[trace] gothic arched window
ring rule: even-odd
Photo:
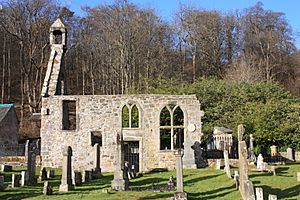
[[[139,110],[137,106],[135,105],[129,105],[127,104],[123,106],[122,111],[122,127],[125,128],[139,128]]]
[[[173,105],[172,104],[166,106],[161,110],[160,115],[160,150],[172,150],[174,149],[183,148],[184,138],[184,116],[183,112],[179,106]]]

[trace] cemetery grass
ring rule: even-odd
[[[110,184],[113,177],[113,173],[104,173],[102,178],[87,183],[83,183],[82,186],[78,186],[73,190],[67,193],[58,192],[61,170],[56,170],[56,177],[48,181],[52,183],[54,192],[52,196],[45,196],[42,194],[43,186],[43,182],[38,182],[38,185],[29,187],[10,188],[6,188],[5,191],[0,192],[0,199],[32,199],[36,200],[41,199],[51,199],[55,200],[72,199],[106,199],[111,200],[126,199],[135,200],[158,199],[169,199],[173,196],[173,192],[133,191],[114,191],[110,189]],[[210,168],[206,168],[204,169],[192,169],[184,170],[184,182],[185,190],[188,194],[189,199],[220,199],[237,200],[241,199],[239,192],[236,190],[234,180],[228,179],[223,170],[217,170]],[[263,187],[265,198],[266,200],[268,194],[276,194],[279,199],[300,199],[299,191],[300,185],[297,181],[296,175],[297,171],[300,171],[300,164],[288,164],[290,165],[277,166],[277,175],[273,176],[267,173],[262,173],[256,172],[250,173],[250,179],[252,180],[255,187]],[[130,181],[130,187],[136,190],[150,189],[154,185],[166,184],[170,176],[175,177],[175,171],[169,171],[171,172],[152,173],[148,173],[139,178]],[[11,174],[19,172],[22,169],[15,169],[14,172],[5,173],[5,180],[6,184],[10,184]],[[39,174],[38,169],[36,174]]]

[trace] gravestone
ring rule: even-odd
[[[93,171],[93,178],[97,178],[96,179],[101,177],[100,159],[100,147],[99,143],[96,143],[94,146],[94,153],[95,159],[94,157],[95,161],[94,160],[95,164],[95,167]]]
[[[73,176],[74,174],[73,179],[73,184],[76,186],[78,186],[82,184],[82,175],[80,171],[74,171]]]
[[[231,174],[230,170],[229,157],[228,150],[224,150],[223,152],[224,158],[225,168],[224,169],[226,173],[227,177],[231,179]]]
[[[24,186],[28,185],[28,176],[27,171],[21,171],[21,186]]]
[[[40,172],[39,180],[43,181],[47,179],[47,171],[45,167],[44,166]]]
[[[264,200],[263,197],[263,188],[258,187],[254,190],[256,191],[256,200]]]
[[[43,193],[45,195],[51,195],[53,192],[52,186],[51,186],[50,182],[46,181],[44,182]]]
[[[69,145],[68,147],[65,147],[63,151],[63,163],[62,174],[61,183],[59,189],[59,191],[63,192],[67,192],[72,189],[74,188],[74,186],[72,182],[72,149]]]
[[[203,155],[203,153],[200,142],[198,141],[196,141],[191,148],[194,150],[195,164],[196,162],[197,168],[203,168],[207,166],[207,162]]]
[[[171,190],[173,190],[175,186],[174,180],[172,175],[171,177],[170,175],[169,180],[167,186],[168,184],[168,189]]]
[[[277,200],[277,195],[275,195],[269,194],[268,199],[269,200]]]
[[[254,139],[252,134],[250,134],[249,147],[249,157],[251,161],[255,162],[256,160],[256,158],[254,152],[254,147],[253,143]]]
[[[82,182],[90,182],[92,179],[92,171],[88,170],[83,170],[82,173]]]
[[[30,150],[30,141],[28,140],[26,140],[25,147],[25,160],[28,161],[28,154]]]
[[[0,176],[0,191],[3,191],[5,188],[4,180],[4,176]]]
[[[262,155],[263,154],[259,154],[258,158],[257,159],[257,169],[264,171],[266,168],[266,162],[265,164],[264,159]]]
[[[271,151],[271,155],[272,157],[277,156],[277,146],[273,145],[270,147]]]
[[[297,172],[297,181],[300,182],[300,172]]]
[[[239,189],[239,177],[238,170],[235,170],[234,173],[234,177],[236,188],[237,189]]]
[[[12,170],[12,166],[8,165],[1,164],[0,167],[0,172],[11,172]]]
[[[48,171],[47,172],[47,178],[50,179],[51,178],[55,178],[55,170],[50,170]]]
[[[133,164],[131,165],[130,174],[131,178],[136,178],[136,172],[135,165]]]
[[[276,175],[276,167],[275,166],[271,166],[271,172],[274,174],[272,175]]]
[[[183,170],[182,159],[183,153],[182,149],[178,149],[178,150],[174,152],[176,163],[176,191],[174,195],[174,199],[177,200],[187,200],[187,194],[188,193],[184,192],[183,185]]]
[[[12,174],[12,188],[16,187],[20,187],[21,174]]]
[[[28,177],[27,180],[28,180],[27,184],[30,185],[35,185],[37,182],[35,174],[36,172],[36,153],[35,155],[34,151],[30,151],[28,152],[27,169],[27,173],[26,173]]]
[[[221,168],[221,159],[217,159],[215,163],[215,169],[220,170]]]
[[[123,154],[124,154],[122,146],[122,139],[120,135],[121,134],[117,134],[116,141],[116,155],[114,165],[115,165],[114,178],[112,181],[112,182],[111,186],[113,190],[127,190],[128,188],[128,179],[126,173],[124,169],[124,163]]]
[[[287,148],[287,159],[290,161],[294,161],[293,150],[292,148]]]
[[[239,188],[241,195],[244,200],[255,200],[255,197],[253,185],[248,176],[248,170],[247,151],[247,147],[246,142],[242,140],[244,132],[245,131],[243,125],[239,125],[238,128],[238,137],[239,141],[238,143],[239,163]]]

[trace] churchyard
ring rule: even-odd
[[[0,199],[83,199],[169,199],[173,196],[173,192],[167,192],[151,191],[153,186],[154,190],[159,185],[167,185],[170,176],[176,177],[175,171],[145,174],[141,177],[130,180],[130,190],[128,191],[114,191],[110,189],[111,180],[113,179],[113,173],[103,173],[102,177],[75,187],[75,189],[67,193],[59,192],[60,179],[61,173],[61,169],[55,169],[56,176],[48,180],[53,186],[53,196],[43,196],[43,181],[38,181],[37,185],[31,186],[12,188],[8,188],[0,192]],[[211,167],[203,169],[190,169],[184,170],[184,188],[188,195],[189,199],[241,199],[239,192],[235,187],[235,182],[227,177],[223,170],[217,170]],[[294,163],[278,166],[276,166],[276,174],[274,177],[271,173],[251,172],[249,176],[255,187],[262,187],[264,192],[264,199],[268,199],[268,194],[276,194],[279,199],[300,199],[299,188],[300,182],[297,181],[296,175],[300,168],[300,163]],[[5,172],[0,174],[5,176],[5,184],[11,184],[11,174],[18,173],[25,168],[13,168],[13,172]],[[40,171],[38,167],[36,173],[37,178]],[[233,176],[234,168],[231,168],[231,173]],[[142,190],[140,191],[130,191],[135,190]]]

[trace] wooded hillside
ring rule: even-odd
[[[201,77],[214,77],[220,80],[231,80],[240,83],[254,83],[268,81],[277,82],[296,95],[300,95],[299,73],[300,57],[295,46],[293,32],[284,14],[264,9],[261,3],[242,11],[227,13],[222,13],[212,10],[205,10],[183,6],[179,9],[171,22],[164,22],[153,9],[141,8],[124,0],[117,0],[112,4],[84,8],[86,14],[81,18],[67,8],[62,7],[54,0],[0,0],[2,7],[0,11],[0,85],[0,103],[15,103],[23,126],[33,113],[39,112],[41,107],[41,89],[49,55],[49,28],[56,18],[60,17],[68,27],[68,48],[65,61],[67,74],[67,83],[70,94],[123,94],[128,92],[128,88],[134,88],[140,90],[159,86],[171,79],[175,84],[191,84]],[[26,135],[26,125],[23,131]]]

